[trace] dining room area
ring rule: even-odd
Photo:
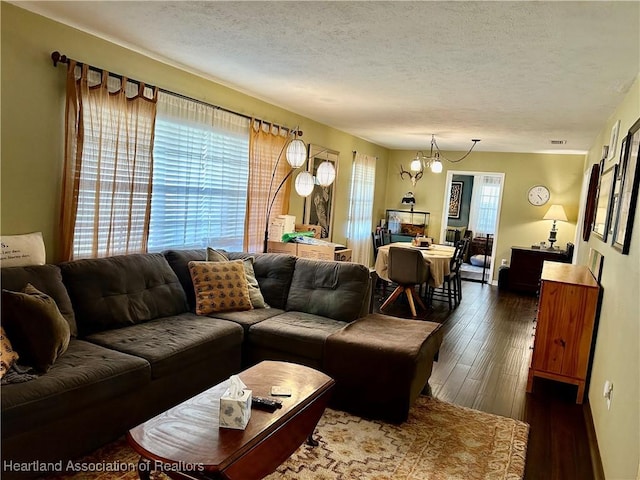
[[[413,318],[417,317],[420,311],[425,312],[433,308],[435,302],[441,302],[451,310],[457,307],[462,299],[462,281],[460,275],[460,268],[469,245],[469,239],[465,238],[457,241],[452,245],[438,244],[434,243],[432,238],[417,236],[410,241],[393,241],[387,230],[377,229],[372,235],[375,262],[376,290],[374,297],[379,294],[381,312],[386,313],[390,311],[403,310]]]

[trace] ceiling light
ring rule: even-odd
[[[410,168],[411,171],[404,170],[402,166],[400,174],[403,179],[406,173],[414,186],[422,176],[424,169],[428,168],[434,173],[441,173],[443,169],[441,158],[453,163],[459,162],[468,156],[480,140],[481,139],[472,139],[472,145],[468,151],[461,157],[457,159],[450,159],[445,157],[441,153],[435,139],[435,135],[432,134],[432,136],[429,155],[425,155],[422,151],[417,151],[415,158],[411,161]],[[410,172],[418,172],[414,174]]]

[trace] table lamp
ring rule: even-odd
[[[556,224],[557,221],[566,221],[568,220],[564,209],[562,205],[556,204],[552,204],[542,219],[546,220],[553,220],[552,228],[550,232],[548,240],[550,244],[549,250],[553,250],[554,248],[553,244],[557,241],[556,237],[557,233]]]

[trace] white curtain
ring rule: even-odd
[[[475,177],[470,209],[469,222],[469,229],[476,234],[495,234],[495,228],[497,220],[497,215],[500,197],[501,177],[492,175],[480,175]]]
[[[376,157],[354,152],[354,157],[352,173],[348,227],[349,246],[352,250],[352,261],[367,266],[371,264],[372,247],[371,236],[375,182]]]

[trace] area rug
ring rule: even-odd
[[[302,446],[267,479],[274,480],[509,480],[523,479],[529,428],[524,422],[449,404],[427,396],[418,398],[407,422],[397,425],[363,419],[343,412],[327,409],[316,430],[317,447]],[[101,480],[108,479],[137,480],[136,466],[138,456],[127,444],[125,438],[121,439],[76,462],[83,472],[70,475],[56,475],[47,479]],[[110,465],[116,465],[118,471],[103,471]],[[159,480],[165,477],[158,473],[154,478]]]

